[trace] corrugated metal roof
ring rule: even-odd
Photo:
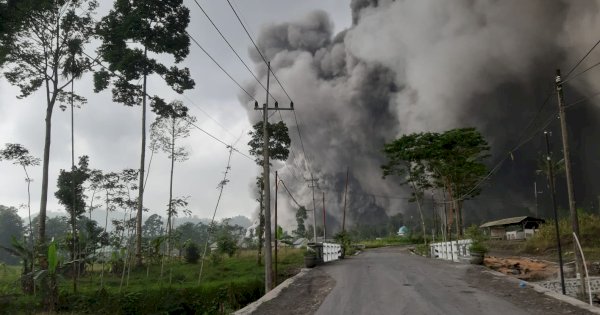
[[[520,223],[524,220],[530,217],[526,216],[517,216],[519,217],[514,217],[502,219],[500,220],[492,221],[485,223],[480,226],[481,228],[488,227],[498,226],[514,224]],[[539,220],[541,219],[530,218],[535,220]]]

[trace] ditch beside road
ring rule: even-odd
[[[530,314],[594,314],[586,310],[558,300],[536,291],[530,287],[521,288],[514,280],[491,272],[483,267],[460,264],[413,255],[404,247],[385,247],[366,251],[357,256],[319,266],[298,279],[285,289],[275,298],[260,305],[253,314],[445,314],[509,314],[513,315]]]

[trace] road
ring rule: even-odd
[[[458,264],[446,264],[440,265],[440,261],[429,259],[403,252],[396,248],[386,248],[373,251],[368,251],[357,257],[339,264],[331,264],[322,268],[336,281],[336,285],[316,313],[321,315],[340,314],[460,314],[520,315],[529,314],[506,301],[469,285],[464,279],[469,266]]]
[[[459,314],[463,315],[476,314],[503,315],[542,314],[547,315],[570,314],[584,315],[590,312],[557,300],[527,287],[521,289],[517,282],[506,277],[491,273],[483,267],[455,263],[413,255],[404,248],[388,247],[365,251],[359,255],[319,266],[282,291],[280,295],[257,308],[252,314],[288,314],[299,315],[314,314],[325,315],[348,314],[409,314],[446,315]]]

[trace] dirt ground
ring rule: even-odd
[[[493,270],[527,281],[541,281],[553,278],[556,278],[558,271],[558,265],[552,262],[542,260],[523,257],[511,256],[513,257],[503,257],[487,256],[484,260],[484,265]]]

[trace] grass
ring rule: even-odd
[[[408,245],[421,243],[423,239],[414,238],[410,237],[392,236],[387,237],[379,238],[371,240],[366,240],[359,243],[364,244],[366,248],[375,248],[387,246],[404,245]]]
[[[92,272],[88,270],[78,281],[78,294],[73,294],[73,284],[71,278],[65,278],[59,281],[60,300],[59,308],[66,312],[86,312],[90,310],[98,313],[115,314],[128,313],[130,308],[146,312],[164,312],[186,305],[197,311],[213,313],[221,313],[234,310],[260,297],[264,290],[264,265],[257,265],[256,251],[242,251],[232,258],[224,256],[220,262],[214,263],[207,257],[204,266],[201,285],[197,286],[200,264],[187,264],[176,259],[170,263],[165,265],[162,280],[160,276],[160,265],[150,265],[149,268],[132,269],[127,281],[127,271],[121,287],[121,273],[115,274],[109,273],[105,266],[103,289],[101,291],[101,265],[95,264]],[[20,293],[18,282],[21,268],[17,266],[7,266],[4,271],[0,265],[0,300],[9,296],[18,311],[27,306],[27,311],[31,311],[31,297]],[[278,282],[283,281],[297,272],[303,266],[303,251],[299,249],[284,248],[279,251]],[[103,302],[122,304],[118,306],[108,305]]]

